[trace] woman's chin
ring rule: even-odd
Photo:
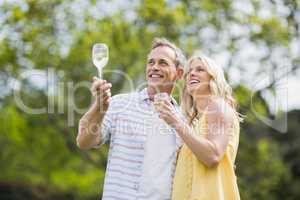
[[[190,95],[194,98],[204,96],[206,96],[207,92],[200,87],[187,87],[187,91],[189,95]]]
[[[190,85],[188,85],[187,88],[188,93],[191,95],[196,92],[197,88],[197,87]]]

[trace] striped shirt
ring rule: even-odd
[[[138,199],[149,200],[166,200],[171,199],[172,184],[175,168],[177,152],[182,143],[181,139],[177,135],[163,120],[159,118],[149,97],[146,89],[139,92],[117,95],[112,98],[109,108],[103,120],[102,129],[102,143],[98,147],[110,139],[110,145],[108,157],[108,161],[104,184],[102,200],[134,200]],[[176,101],[172,98],[172,102],[178,114],[182,116],[178,108]]]

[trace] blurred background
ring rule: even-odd
[[[300,137],[299,133],[300,117],[300,56],[300,2],[296,0],[203,0],[199,1],[195,0],[113,0],[109,1],[99,0],[39,0],[0,0],[0,199],[7,200],[86,200],[99,199],[101,195],[106,164],[108,145],[101,150],[81,151],[76,147],[77,124],[79,119],[93,101],[89,89],[92,77],[98,74],[92,63],[91,54],[92,45],[97,42],[105,42],[110,48],[109,62],[104,71],[104,77],[113,83],[112,95],[140,89],[145,86],[145,71],[146,59],[153,37],[165,37],[176,43],[189,56],[197,49],[216,60],[225,69],[227,79],[234,89],[235,95],[240,105],[239,111],[247,117],[241,125],[241,136],[236,168],[241,196],[243,200],[300,200]],[[173,95],[179,100],[181,82]]]

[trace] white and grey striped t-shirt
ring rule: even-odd
[[[133,93],[117,95],[112,98],[109,108],[103,120],[102,131],[103,143],[110,139],[110,147],[103,191],[103,200],[134,200],[138,199],[149,200],[166,200],[171,199],[172,184],[175,169],[177,152],[182,143],[181,139],[177,135],[163,120],[159,118],[145,88],[143,91]],[[175,107],[178,114],[182,117],[176,101],[172,98],[172,102]]]

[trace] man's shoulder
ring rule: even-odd
[[[139,93],[137,92],[131,92],[129,93],[123,93],[112,96],[111,100],[111,104],[114,105],[127,105],[128,103],[132,103],[137,101],[139,98]]]
[[[138,98],[138,93],[136,92],[131,92],[129,93],[125,93],[117,94],[113,96],[112,95],[112,100],[114,101],[118,101],[127,100],[133,98]]]
[[[115,95],[111,98],[109,108],[109,113],[115,113],[113,114],[122,113],[129,109],[130,110],[131,110],[135,107],[137,107],[139,97],[138,93],[134,92],[130,92],[132,93],[124,93]]]

